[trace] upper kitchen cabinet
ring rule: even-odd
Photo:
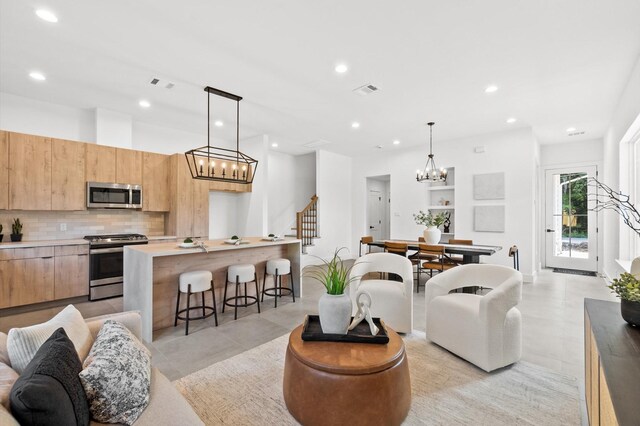
[[[186,162],[183,154],[175,154],[170,157],[169,185],[170,199],[170,209],[165,221],[165,234],[180,237],[208,237],[209,219],[209,207],[208,200],[209,186],[207,181],[193,179]]]
[[[8,154],[9,156],[9,139],[8,132],[4,131],[0,131],[0,210],[8,209],[9,203],[8,191],[9,185],[9,173],[8,169],[9,161]]]
[[[114,182],[125,184],[131,184],[142,185],[142,152],[128,149],[116,148],[116,177]]]
[[[10,132],[9,137],[9,210],[51,210],[51,203],[52,152],[51,139],[43,137]]]
[[[116,148],[112,147],[93,144],[86,144],[86,161],[85,178],[87,182],[97,182],[112,183],[116,182]]]
[[[169,202],[169,156],[154,153],[144,152],[142,164],[143,206],[143,211],[163,212],[168,211],[170,207]]]
[[[87,144],[59,139],[52,139],[52,168],[51,181],[52,185],[51,198],[51,210],[84,210],[86,207],[85,189],[86,148]]]

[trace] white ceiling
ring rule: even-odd
[[[429,131],[424,123],[435,120],[434,139],[439,141],[531,125],[542,144],[601,138],[640,51],[640,0],[499,0],[483,1],[281,0],[264,1],[158,0],[0,0],[0,91],[81,108],[101,107],[132,114],[136,120],[199,133],[206,132],[206,95],[202,90],[207,84],[245,97],[241,104],[241,138],[265,132],[287,152],[300,152],[303,144],[320,139],[333,142],[324,148],[351,155],[380,145],[393,150],[392,140],[400,139],[399,148],[424,144]],[[212,115],[226,121],[224,137],[230,138],[234,125],[234,105],[216,98]],[[57,24],[43,22],[33,13],[40,6],[54,11],[60,20]],[[350,91],[368,82],[380,86],[380,91],[363,98]],[[148,83],[155,76],[176,83],[173,90],[158,89]],[[27,73],[38,69],[47,75],[47,82],[34,82]],[[348,63],[350,70],[341,76],[333,71],[337,62]],[[153,106],[146,111],[138,107],[138,99],[149,99]],[[586,132],[583,136],[567,137],[568,126]],[[483,89],[493,83],[500,89],[489,95]],[[351,129],[352,120],[362,123],[358,130]],[[511,115],[519,120],[513,124],[504,123]]]

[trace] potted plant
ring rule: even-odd
[[[326,289],[326,293],[321,296],[318,303],[319,316],[322,330],[324,334],[347,334],[348,328],[351,321],[352,303],[349,296],[345,291],[350,282],[356,277],[349,277],[351,268],[345,266],[340,256],[340,252],[346,248],[340,248],[335,251],[332,259],[328,261],[321,259],[323,264],[310,267],[310,271],[308,275],[312,278],[322,283]]]
[[[12,242],[18,242],[22,240],[22,228],[23,226],[19,218],[15,218],[13,223],[12,226],[12,232],[10,236]]]
[[[416,224],[426,226],[426,228],[423,233],[426,244],[439,244],[441,237],[441,232],[438,228],[445,223],[446,218],[444,213],[439,213],[434,216],[430,210],[426,215],[421,209],[418,214],[414,214],[414,217]]]
[[[633,326],[640,327],[640,280],[630,273],[622,273],[619,278],[613,279],[612,284],[608,286],[621,300],[621,312],[623,319]]]

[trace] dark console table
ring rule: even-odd
[[[620,303],[585,298],[585,386],[587,409],[590,425],[607,425],[636,426],[640,424],[640,330],[629,325],[620,317]]]

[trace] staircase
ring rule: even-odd
[[[292,231],[295,231],[295,235],[292,234],[287,236],[296,237],[302,241],[302,250],[303,254],[308,254],[308,248],[314,246],[314,239],[319,238],[318,232],[317,215],[317,209],[318,197],[314,195],[308,205],[301,211],[296,213],[296,226],[291,228]]]

